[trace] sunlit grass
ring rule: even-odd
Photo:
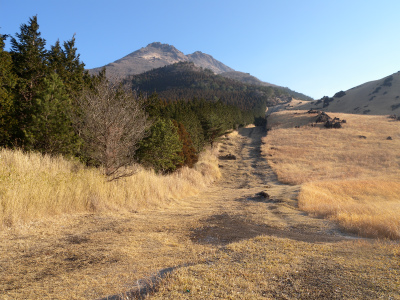
[[[386,180],[374,179],[376,180],[346,180],[306,183],[301,189],[299,197],[299,205],[300,209],[304,210],[313,214],[313,215],[327,217],[338,222],[341,227],[349,231],[371,237],[385,237],[393,239],[400,239],[400,181]]]
[[[194,169],[184,168],[173,174],[165,176],[158,175],[150,170],[141,169],[133,176],[113,182],[107,182],[100,169],[86,168],[77,162],[67,160],[61,157],[52,157],[35,153],[24,153],[20,151],[0,149],[0,226],[11,226],[16,223],[54,216],[65,213],[98,212],[116,210],[135,211],[162,206],[168,203],[194,194],[220,176],[217,159],[211,150],[207,150],[201,156]]]
[[[264,140],[263,151],[280,181],[290,184],[304,184],[301,189],[299,197],[299,205],[301,209],[315,215],[328,217],[336,221],[346,230],[366,236],[394,238],[400,238],[400,186],[400,122],[393,121],[385,116],[367,116],[330,113],[331,117],[338,117],[347,121],[341,129],[324,129],[321,124],[317,127],[308,126],[316,117],[303,112],[280,112],[269,117],[268,124],[270,130],[268,135]]]

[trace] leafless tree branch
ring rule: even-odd
[[[136,172],[134,154],[138,147],[138,143],[146,136],[148,130],[151,125],[145,112],[144,108],[145,96],[141,96],[136,92],[131,90],[129,87],[122,85],[121,81],[113,81],[109,80],[104,76],[100,76],[92,88],[88,88],[84,90],[81,96],[77,99],[79,115],[75,123],[82,137],[86,144],[87,150],[91,158],[99,162],[104,168],[105,174],[109,180],[113,180],[123,177],[130,176]]]

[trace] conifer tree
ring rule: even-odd
[[[43,90],[38,93],[36,101],[38,102],[38,112],[33,117],[32,123],[33,145],[34,149],[44,153],[57,154],[72,155],[78,152],[78,149],[81,143],[78,137],[75,133],[71,120],[72,108],[72,102],[70,97],[66,90],[64,85],[59,76],[55,73],[51,73],[48,77],[44,79]]]
[[[77,97],[89,79],[88,73],[84,68],[85,65],[79,59],[80,55],[77,53],[77,49],[75,46],[75,35],[71,39],[63,43],[63,49],[58,40],[55,45],[51,47],[49,54],[49,64],[51,69],[56,72],[63,82],[67,91],[73,98]]]
[[[143,165],[154,168],[155,172],[167,173],[172,172],[184,162],[183,157],[178,154],[182,152],[182,143],[179,138],[177,130],[170,119],[160,119],[154,123],[150,130],[150,135],[141,141],[137,154],[139,160]]]
[[[210,112],[207,114],[203,114],[201,120],[204,132],[205,140],[212,146],[216,139],[221,136],[224,132],[225,130],[222,118],[219,116],[214,112]]]
[[[36,101],[38,92],[42,89],[43,81],[44,77],[48,74],[47,57],[47,52],[45,48],[46,41],[41,36],[37,20],[37,16],[31,17],[28,24],[21,25],[20,29],[20,33],[16,33],[16,38],[11,38],[11,43],[12,47],[10,52],[12,57],[15,72],[18,77],[18,81],[16,87],[16,94],[14,106],[15,108],[15,117],[18,124],[18,129],[15,133],[15,139],[20,146],[24,146],[29,149],[32,148],[33,135],[32,120],[34,115],[38,113],[38,102]]]
[[[17,82],[17,77],[13,71],[13,65],[11,55],[6,51],[4,49],[5,44],[4,41],[7,36],[4,35],[0,35],[0,146],[9,146],[12,142],[12,130],[16,125],[14,117],[14,101],[13,103],[14,95],[14,88]]]

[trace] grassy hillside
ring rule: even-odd
[[[265,144],[263,150],[280,181],[290,184],[303,184],[299,196],[299,207],[313,215],[326,217],[334,220],[346,230],[365,236],[391,238],[396,239],[400,238],[400,202],[398,196],[400,192],[400,158],[398,154],[400,146],[400,122],[390,119],[386,116],[365,116],[346,114],[329,114],[347,121],[341,129],[327,129],[320,125],[313,127],[309,125],[316,120],[316,115],[307,113],[303,111],[285,111],[270,115],[268,119],[269,134],[264,140]]]
[[[332,112],[340,112],[354,114],[379,115],[384,115],[395,114],[400,115],[400,71],[391,75],[378,80],[365,83],[345,91],[338,92],[332,97],[325,97],[317,101],[297,106],[296,109],[307,110],[311,108]]]

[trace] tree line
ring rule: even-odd
[[[213,144],[218,137],[230,130],[253,122],[255,117],[254,108],[245,110],[238,105],[217,99],[210,101],[192,94],[191,99],[171,97],[154,93],[148,96],[144,91],[139,90],[128,81],[120,82],[108,79],[104,70],[95,76],[90,76],[80,58],[75,45],[75,36],[62,43],[58,41],[47,50],[45,39],[41,37],[37,16],[33,16],[27,24],[21,25],[20,30],[15,36],[0,35],[0,147],[17,148],[53,155],[62,155],[80,160],[88,165],[102,166],[105,173],[110,180],[131,175],[135,170],[134,165],[138,162],[145,166],[153,168],[158,172],[167,173],[186,165],[190,167],[197,161],[199,152],[208,144]],[[6,38],[11,38],[11,50],[5,51],[5,43]]]

